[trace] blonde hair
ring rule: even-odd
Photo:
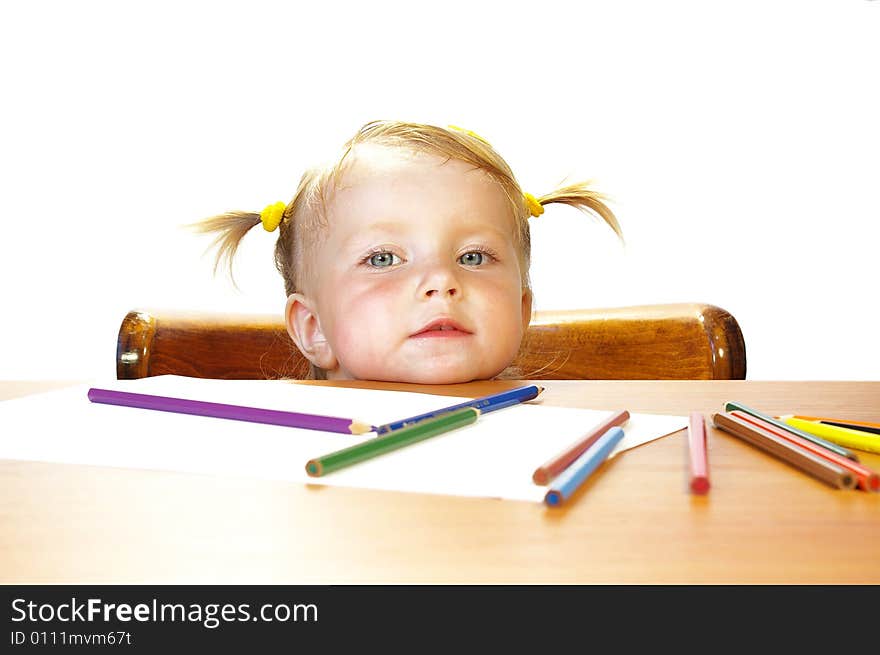
[[[529,223],[530,211],[525,195],[508,164],[484,139],[474,133],[456,128],[446,128],[424,124],[394,121],[373,121],[366,124],[346,143],[340,156],[327,165],[306,170],[291,200],[284,209],[280,222],[274,257],[276,267],[283,278],[287,295],[302,291],[303,280],[308,273],[309,259],[306,255],[326,227],[326,209],[328,201],[346,169],[350,154],[359,144],[371,144],[422,152],[465,162],[483,171],[502,188],[508,198],[516,226],[516,237],[523,266],[524,286],[530,287],[528,276],[531,248]],[[192,225],[199,232],[216,234],[211,246],[217,248],[214,271],[225,263],[233,280],[232,262],[241,240],[250,229],[261,223],[260,213],[235,211],[209,218]],[[542,206],[556,203],[572,206],[590,215],[597,215],[608,224],[622,241],[623,235],[616,218],[604,201],[604,196],[589,188],[589,181],[567,185],[534,199]]]

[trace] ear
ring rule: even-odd
[[[288,333],[298,348],[313,365],[326,371],[332,371],[338,368],[338,362],[332,350],[323,333],[318,315],[313,308],[312,302],[300,293],[290,294],[287,300],[285,312],[285,320]]]
[[[522,295],[522,311],[523,333],[524,335],[527,331],[532,317],[532,309],[533,295],[530,288],[524,287]]]

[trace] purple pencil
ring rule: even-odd
[[[91,402],[163,411],[276,425],[348,434],[362,434],[373,430],[372,426],[352,419],[224,404],[96,388],[89,388],[88,397]]]

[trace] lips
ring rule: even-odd
[[[443,318],[437,319],[430,322],[411,335],[411,337],[421,338],[426,337],[457,337],[466,336],[472,334],[471,332],[452,319]]]

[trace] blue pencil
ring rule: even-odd
[[[545,495],[544,501],[549,506],[557,506],[569,498],[590,475],[608,456],[625,434],[621,427],[612,427],[606,432],[588,449],[553,481],[550,488]]]
[[[378,435],[382,434],[411,425],[428,418],[434,418],[442,414],[465,408],[472,408],[479,409],[482,414],[531,400],[535,398],[544,391],[544,387],[530,385],[478,398],[462,403],[381,425],[374,428]]]

